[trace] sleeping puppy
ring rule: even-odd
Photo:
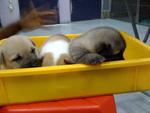
[[[69,51],[71,58],[69,61],[65,61],[68,63],[73,63],[90,64],[97,64],[105,61],[120,60],[124,60],[123,53],[126,47],[125,41],[124,40],[120,33],[116,29],[108,27],[97,27],[99,28],[95,28],[84,33],[78,37],[72,40],[69,49]]]
[[[41,64],[41,59],[39,59],[38,54],[38,52],[35,46],[35,45],[29,37],[19,35],[15,35],[10,37],[5,40],[4,41],[0,46],[0,59],[1,69],[11,69],[22,68],[33,67],[40,66]]]
[[[65,60],[70,59],[69,53],[69,49],[70,39],[65,36],[61,34],[58,34],[50,36],[46,42],[45,42],[41,48],[40,55],[40,56],[43,60],[42,66],[50,66],[59,65],[63,65],[65,64]]]

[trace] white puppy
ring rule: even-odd
[[[65,36],[60,34],[58,34],[50,36],[43,46],[42,46],[40,54],[40,56],[43,60],[42,66],[49,66],[58,65],[62,65],[67,64],[64,62],[66,61],[64,60],[69,58],[69,47],[70,39]]]

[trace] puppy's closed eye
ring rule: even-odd
[[[19,55],[18,55],[13,59],[11,60],[17,62],[23,59],[23,57]]]

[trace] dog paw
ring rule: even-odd
[[[105,61],[106,59],[102,56],[98,54],[94,53],[90,53],[85,55],[80,59],[79,58],[78,63],[87,64],[89,64],[94,65],[99,64]]]

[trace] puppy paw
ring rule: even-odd
[[[65,64],[74,64],[76,63],[72,60],[74,59],[69,58],[65,58],[64,60]]]
[[[66,53],[62,54],[61,53],[59,60],[57,61],[57,65],[62,65],[69,64],[73,64],[73,62],[70,56],[68,55],[70,54],[64,54]]]
[[[54,61],[53,57],[51,53],[46,53],[43,57],[42,61],[42,65],[43,67],[46,66],[53,66],[54,65]]]
[[[77,63],[88,64],[94,65],[99,64],[105,61],[106,59],[102,56],[98,54],[94,53],[90,53],[85,55],[77,61]]]

